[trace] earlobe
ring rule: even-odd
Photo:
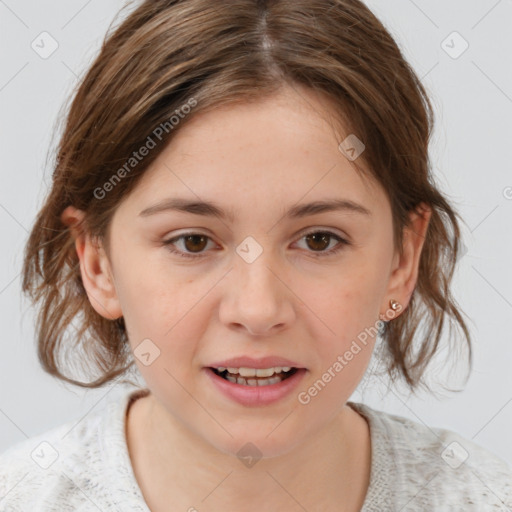
[[[381,307],[385,308],[388,307],[389,298],[392,298],[402,305],[401,313],[405,310],[414,291],[418,279],[420,257],[423,249],[430,220],[432,211],[428,206],[422,203],[418,208],[418,210],[410,213],[410,225],[404,227],[403,246],[403,250],[402,254],[396,253],[394,261],[398,262],[393,267],[385,300]]]
[[[75,241],[75,246],[80,265],[82,281],[92,306],[98,314],[110,320],[114,320],[121,317],[122,313],[117,295],[108,257],[100,242],[92,237],[83,226],[84,212],[73,207],[67,207],[61,215],[62,222],[68,226]]]

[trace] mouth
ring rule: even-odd
[[[230,400],[247,407],[262,407],[277,403],[282,400],[289,399],[306,375],[308,369],[290,365],[291,361],[279,360],[272,363],[286,364],[290,366],[273,366],[260,360],[257,364],[253,361],[231,359],[229,363],[240,365],[245,364],[254,365],[254,367],[246,367],[219,366],[217,362],[213,366],[203,367],[213,388]]]
[[[228,368],[218,367],[220,368],[209,367],[208,369],[223,379],[235,384],[253,387],[262,387],[277,384],[293,376],[299,369],[295,367],[277,367],[259,370],[251,368]]]

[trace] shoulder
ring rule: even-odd
[[[372,471],[387,474],[386,480],[392,488],[387,490],[398,507],[402,507],[411,512],[423,510],[449,510],[494,511],[512,509],[512,467],[501,458],[487,449],[449,429],[434,427],[400,416],[377,410],[363,404],[352,404],[369,421],[372,438],[372,455],[375,459]]]
[[[106,447],[107,443],[122,446],[125,440],[122,436],[122,415],[128,398],[126,394],[119,399],[109,401],[100,409],[25,440],[17,444],[0,454],[0,512],[6,511],[13,512],[30,510],[41,511],[94,510],[98,505],[102,511],[118,510],[102,503],[110,490],[104,485],[105,472],[109,469],[108,455],[114,452]]]
[[[72,481],[66,477],[66,466],[74,459],[78,470],[84,465],[93,439],[94,421],[98,419],[96,414],[79,426],[80,432],[84,436],[83,443],[77,443],[77,436],[66,433],[72,432],[73,423],[69,422],[27,439],[13,446],[0,455],[0,511],[6,510],[21,511],[37,505],[41,506],[43,502],[54,507],[47,510],[56,510],[64,503],[60,501],[68,498],[72,492]]]

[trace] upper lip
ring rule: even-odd
[[[220,361],[214,362],[209,366],[215,368],[221,367],[232,368],[238,368],[242,367],[259,369],[275,367],[289,367],[302,368],[298,363],[282,357],[274,356],[269,356],[261,358],[253,358],[246,356],[240,356]]]

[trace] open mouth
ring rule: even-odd
[[[299,368],[292,367],[286,370],[283,369],[276,373],[275,371],[272,375],[263,377],[254,375],[255,376],[241,376],[237,371],[231,372],[226,368],[220,371],[219,369],[210,367],[213,372],[220,377],[233,383],[249,386],[266,386],[278,383],[289,378],[297,372]]]

